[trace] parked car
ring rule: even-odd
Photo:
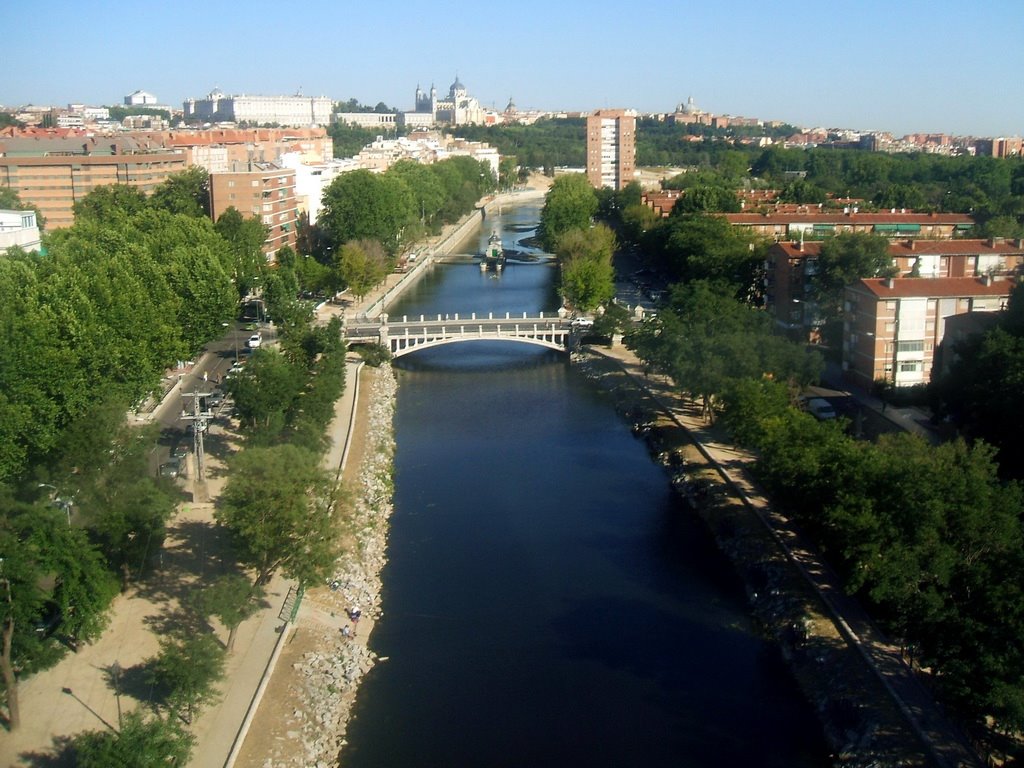
[[[806,401],[806,411],[819,420],[830,420],[835,419],[837,415],[835,410],[831,403],[823,398],[811,398]]]
[[[224,404],[224,394],[218,390],[215,390],[205,398],[205,405],[207,410],[217,410]]]
[[[170,458],[184,461],[191,451],[192,446],[190,442],[186,440],[182,440],[174,445],[171,450],[170,454]]]
[[[247,347],[251,349],[255,349],[260,347],[262,343],[262,337],[260,333],[253,333],[249,338],[247,342]]]
[[[184,461],[179,458],[171,458],[170,460],[161,464],[159,468],[159,474],[161,477],[176,478],[180,475],[184,475]]]

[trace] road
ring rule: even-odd
[[[173,373],[164,379],[165,390],[171,390],[152,410],[138,415],[139,420],[155,423],[160,426],[160,435],[157,445],[151,453],[149,464],[150,471],[156,475],[161,464],[168,461],[172,448],[183,443],[190,444],[192,440],[187,421],[182,419],[182,413],[193,409],[192,399],[180,395],[193,392],[208,393],[218,389],[219,385],[225,381],[229,370],[235,362],[247,360],[252,350],[247,347],[247,341],[254,331],[250,329],[251,320],[240,320],[225,324],[225,332],[221,337],[207,344],[203,351],[194,364]],[[272,345],[276,339],[276,330],[272,324],[264,323],[259,325],[263,345]],[[214,418],[222,410],[231,406],[227,403],[214,413]]]

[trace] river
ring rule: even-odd
[[[386,659],[363,680],[342,758],[346,768],[404,766],[460,768],[464,766],[826,766],[829,762],[818,724],[774,649],[759,637],[748,616],[742,587],[700,523],[680,507],[663,473],[601,395],[559,353],[512,342],[476,341],[423,350],[395,362],[399,384],[396,414],[395,507],[383,580],[383,616],[373,632],[371,648]],[[510,263],[501,277],[485,275],[474,264],[439,265],[390,311],[390,315],[554,310],[557,306],[551,265]],[[509,211],[481,228],[479,250],[495,226],[511,248],[538,214],[536,206]]]

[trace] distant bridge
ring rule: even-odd
[[[350,319],[345,326],[345,339],[349,344],[368,343],[379,344],[389,349],[393,357],[400,357],[416,350],[448,344],[479,340],[505,340],[531,344],[565,352],[571,350],[578,341],[580,328],[577,323],[554,312],[535,315],[513,315],[507,312],[502,318],[489,313],[485,316],[474,313],[467,316],[453,315],[420,316],[412,319],[402,315],[401,320],[391,320],[385,313],[374,320],[363,318]]]

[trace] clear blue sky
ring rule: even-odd
[[[0,104],[120,104],[124,95],[140,88],[177,107],[186,97],[202,97],[216,86],[229,93],[324,95],[411,110],[416,84],[446,92],[456,74],[483,105],[503,108],[511,95],[519,108],[586,110],[607,106],[666,112],[692,94],[699,108],[716,113],[785,120],[800,125],[987,136],[1024,134],[1024,1],[982,0],[970,4],[948,0],[862,0],[856,3],[750,0],[628,4],[617,0],[521,0],[517,2],[429,3],[394,0],[379,3],[312,0],[302,3],[209,0],[143,4],[135,0],[53,0],[47,3],[7,2],[0,16],[5,29]]]

